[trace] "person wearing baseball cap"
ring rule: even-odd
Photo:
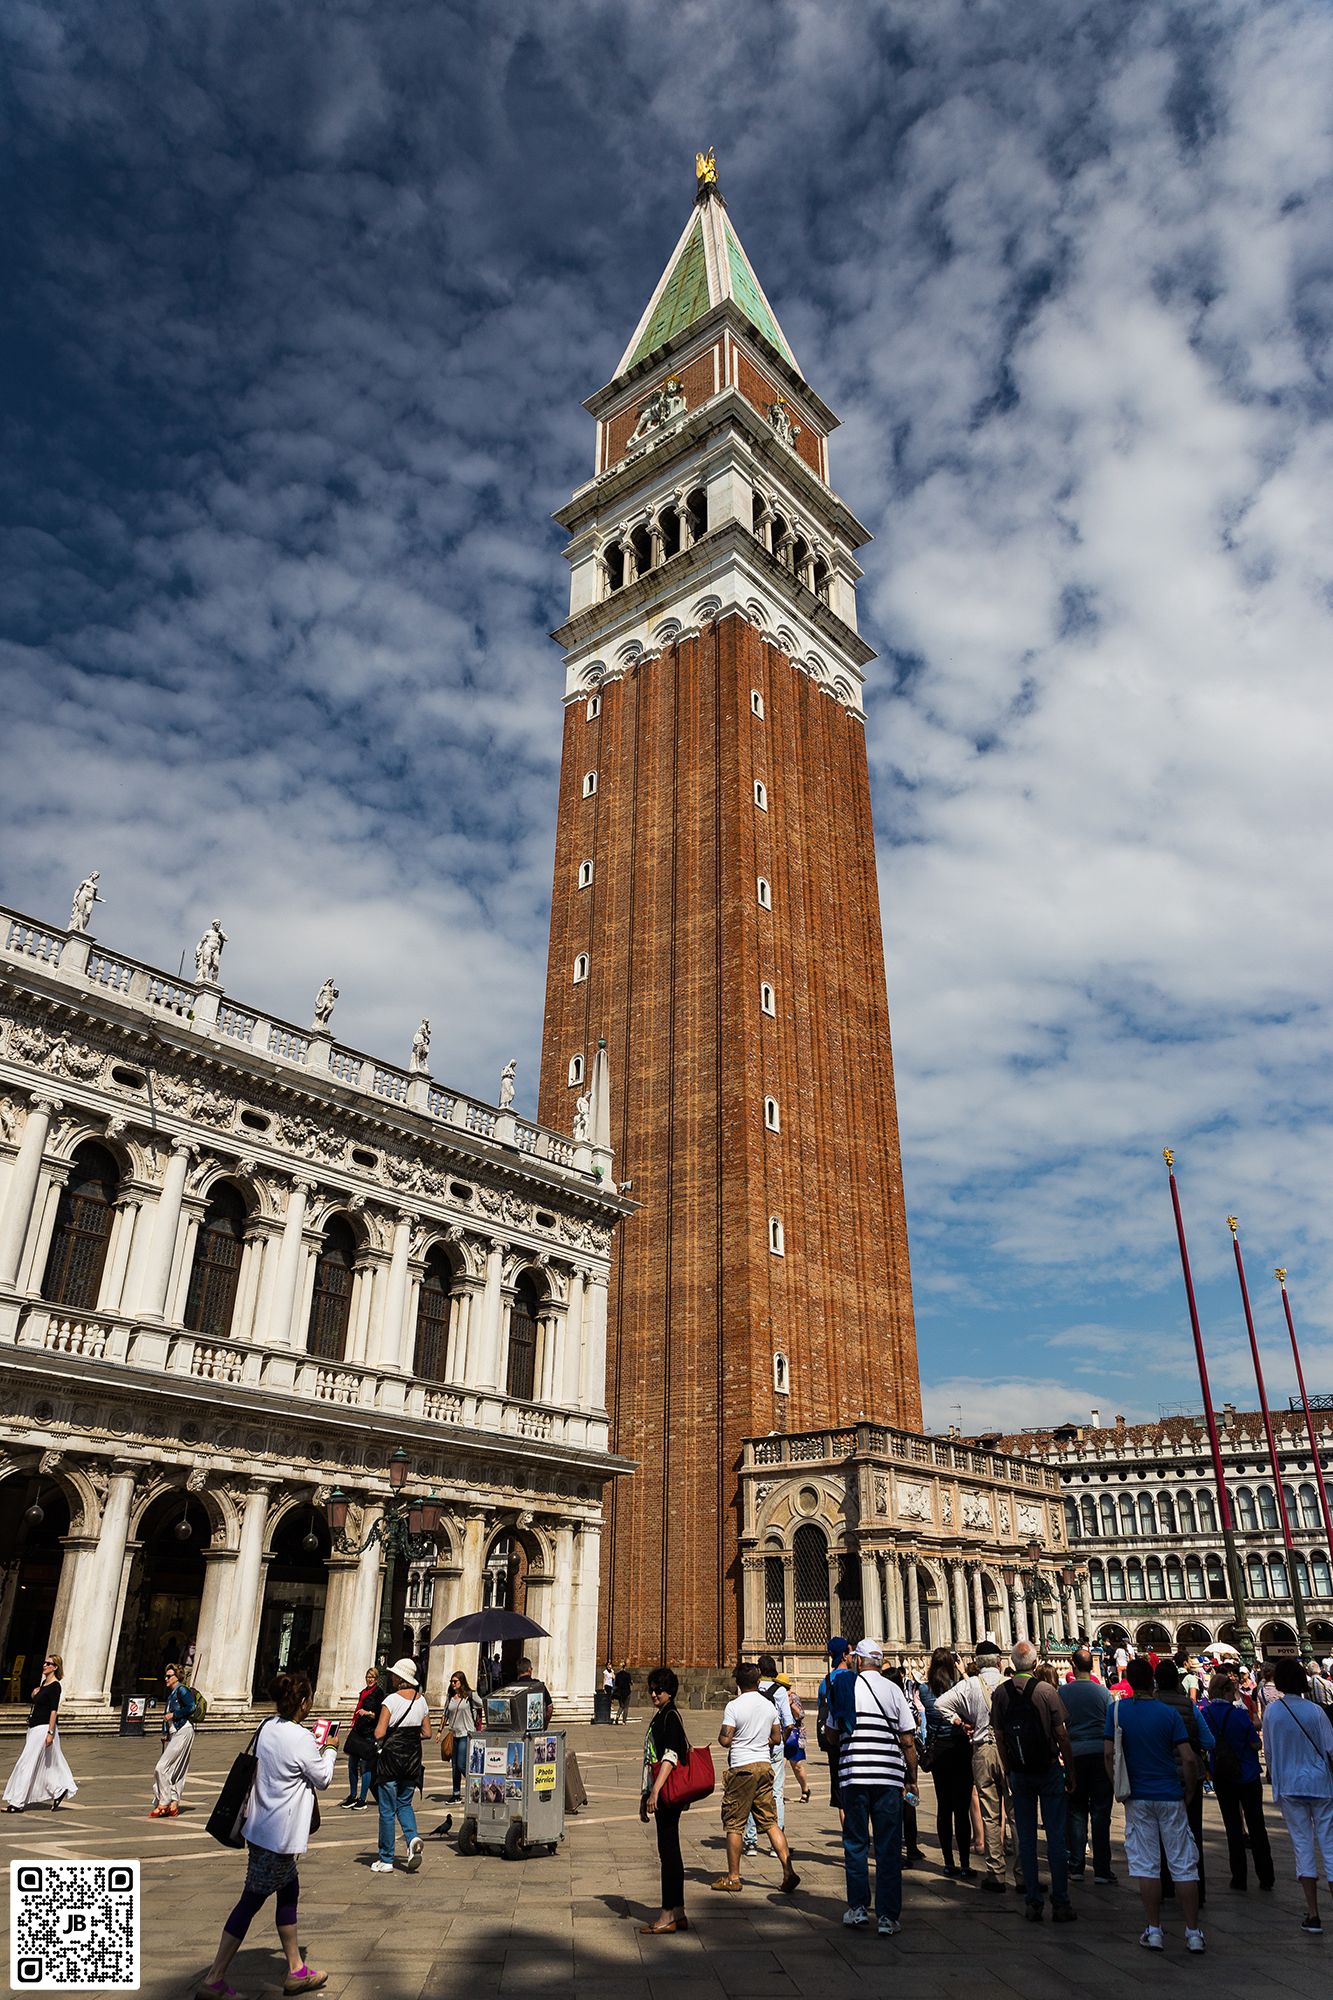
[[[902,1690],[883,1676],[883,1645],[874,1637],[865,1637],[855,1648],[856,1673],[836,1679],[829,1718],[840,1742],[839,1785],[842,1806],[847,1905],[843,1921],[847,1928],[865,1929],[869,1921],[869,1851],[872,1837],[875,1851],[875,1909],[880,1937],[899,1933],[902,1902],[902,1817],[905,1798],[915,1799],[917,1765],[916,1718]]]
[[[826,1650],[830,1661],[829,1670],[820,1682],[817,1692],[816,1740],[828,1761],[830,1781],[830,1805],[838,1810],[841,1824],[842,1815],[838,1774],[840,1750],[838,1739],[829,1732],[827,1725],[832,1702],[833,1683],[837,1675],[853,1671],[848,1660],[850,1644],[844,1637],[836,1636],[829,1640]]]

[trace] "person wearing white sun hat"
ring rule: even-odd
[[[376,1760],[375,1779],[379,1810],[379,1850],[371,1872],[393,1871],[397,1826],[401,1826],[407,1848],[406,1872],[416,1872],[421,1866],[424,1851],[412,1803],[412,1794],[424,1786],[422,1743],[432,1735],[428,1705],[420,1692],[418,1672],[413,1661],[405,1657],[393,1663],[388,1670],[391,1689],[381,1708],[375,1727]]]

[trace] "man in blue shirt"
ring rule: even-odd
[[[1113,1801],[1111,1783],[1105,1770],[1103,1748],[1106,1718],[1112,1699],[1104,1685],[1093,1677],[1093,1657],[1086,1647],[1079,1648],[1072,1657],[1073,1681],[1065,1683],[1057,1690],[1066,1713],[1074,1761],[1075,1782],[1067,1813],[1069,1874],[1082,1878],[1085,1873],[1090,1824],[1094,1882],[1103,1886],[1113,1886],[1110,1832]]]
[[[1139,1941],[1147,1950],[1164,1950],[1159,1869],[1159,1839],[1185,1920],[1187,1948],[1194,1953],[1205,1950],[1204,1931],[1199,1927],[1198,1852],[1187,1818],[1186,1801],[1200,1783],[1200,1769],[1181,1713],[1154,1698],[1154,1671],[1146,1659],[1135,1659],[1124,1670],[1133,1694],[1116,1702],[1106,1717],[1104,1755],[1107,1772],[1115,1784],[1117,1746],[1122,1754],[1127,1796],[1123,1784],[1116,1787],[1125,1809],[1125,1847],[1128,1872],[1137,1884],[1147,1920]]]

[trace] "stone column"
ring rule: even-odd
[[[904,1612],[901,1577],[896,1556],[890,1552],[882,1554],[883,1584],[886,1607],[886,1618],[885,1645],[901,1651],[904,1640]]]
[[[14,1286],[32,1214],[33,1204],[52,1119],[63,1107],[59,1100],[41,1097],[33,1100],[28,1111],[19,1146],[10,1171],[3,1210],[0,1214],[0,1286]]]
[[[224,1660],[231,1621],[231,1604],[239,1553],[238,1548],[211,1546],[204,1551],[205,1575],[196,1632],[196,1649],[191,1678],[194,1685],[211,1700],[215,1676],[215,1664]]]
[[[905,1639],[909,1648],[918,1648],[920,1643],[920,1631],[919,1626],[920,1606],[917,1579],[917,1567],[914,1559],[908,1557],[904,1566],[903,1583],[905,1610]]]
[[[51,1640],[64,1655],[64,1694],[71,1700],[104,1704],[109,1696],[111,1667],[115,1657],[122,1600],[121,1585],[137,1468],[118,1463],[112,1469],[96,1542],[89,1539],[77,1551],[67,1603],[68,1611],[61,1638]],[[69,1564],[74,1550],[67,1550],[64,1563]]]
[[[487,1250],[485,1283],[481,1303],[479,1336],[475,1358],[469,1355],[475,1372],[468,1386],[497,1392],[500,1387],[499,1373],[502,1323],[502,1295],[503,1245],[492,1241]]]
[[[974,1637],[978,1642],[986,1637],[984,1585],[980,1565],[974,1565],[971,1574],[971,1583]]]
[[[320,1703],[335,1710],[347,1703],[363,1685],[364,1669],[377,1654],[378,1620],[383,1561],[380,1544],[373,1540],[365,1550],[343,1554],[336,1551],[329,1556],[319,1675]],[[378,1502],[362,1507],[360,1538],[364,1538],[382,1511]],[[396,1643],[390,1657],[396,1657]]]
[[[597,1684],[598,1620],[601,1528],[596,1523],[583,1522],[576,1534],[574,1602],[571,1618],[573,1645],[567,1708],[577,1719],[586,1720],[591,1717],[593,1693]]]
[[[969,1642],[969,1625],[964,1567],[960,1561],[951,1565],[952,1581],[954,1646],[961,1651]]]
[[[874,1551],[862,1549],[859,1554],[864,1635],[884,1640],[885,1626],[878,1562]]]
[[[430,1611],[430,1634],[431,1638],[463,1610],[458,1598],[462,1568],[440,1550],[432,1575],[432,1593]],[[445,1659],[447,1648],[431,1646],[428,1656],[426,1684],[426,1694],[434,1713],[441,1706],[445,1698],[452,1667]]]
[[[766,1618],[765,1559],[760,1555],[747,1552],[742,1557],[743,1621],[742,1645],[744,1658],[753,1658],[756,1652],[764,1650],[766,1639]]]
[[[232,1568],[226,1628],[218,1634],[213,1653],[211,1686],[204,1690],[212,1700],[234,1704],[248,1704],[251,1700],[255,1658],[263,1600],[265,1563],[264,1546],[270,1487],[265,1483],[253,1484],[244,1495],[236,1561]]]
[[[466,1383],[475,1366],[475,1337],[479,1324],[481,1288],[475,1279],[469,1277],[456,1280],[445,1370],[445,1380],[456,1383]]]
[[[298,1287],[304,1275],[304,1226],[307,1204],[314,1184],[307,1179],[294,1179],[287,1203],[272,1293],[269,1301],[268,1324],[259,1328],[260,1336],[277,1345],[304,1344],[296,1340],[293,1323]]]
[[[414,1217],[406,1210],[396,1213],[383,1315],[377,1348],[370,1356],[371,1364],[401,1373],[409,1367],[412,1329],[408,1322],[409,1265]]]
[[[150,1322],[160,1321],[164,1315],[179,1226],[182,1202],[189,1164],[197,1149],[187,1140],[179,1138],[172,1141],[161,1189],[154,1213],[149,1247],[137,1310],[137,1317]]]
[[[600,1272],[587,1274],[585,1293],[585,1334],[580,1381],[579,1402],[586,1411],[606,1412],[606,1364],[608,1276]]]
[[[555,1702],[563,1714],[580,1692],[577,1675],[574,1587],[575,1575],[575,1530],[570,1520],[556,1524],[554,1535],[553,1583],[549,1627],[554,1637],[545,1643],[550,1649],[547,1660],[549,1671],[546,1675]]]
[[[585,1289],[583,1272],[575,1267],[570,1274],[568,1301],[565,1320],[562,1377],[557,1393],[558,1400],[567,1407],[578,1404],[584,1340]]]
[[[1087,1572],[1080,1572],[1077,1586],[1079,1606],[1081,1613],[1081,1633],[1090,1639],[1092,1634],[1092,1610]]]
[[[1016,1636],[1015,1643],[1020,1643],[1029,1639],[1027,1620],[1026,1594],[1024,1589],[1023,1580],[1020,1573],[1010,1594],[1013,1608],[1013,1620]]]
[[[98,1298],[99,1309],[109,1312],[120,1311],[125,1301],[127,1269],[133,1244],[141,1227],[142,1198],[136,1193],[120,1195],[113,1204],[114,1218]]]

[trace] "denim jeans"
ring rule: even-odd
[[[1112,1873],[1110,1832],[1113,1804],[1113,1782],[1106,1771],[1103,1753],[1099,1751],[1077,1752],[1074,1760],[1075,1790],[1067,1803],[1067,1854],[1070,1869],[1079,1875],[1084,1872],[1090,1827],[1094,1876],[1105,1878]]]
[[[461,1797],[464,1777],[466,1772],[471,1737],[464,1734],[456,1734],[452,1752],[452,1802],[458,1801]]]
[[[364,1801],[369,1793],[372,1774],[372,1765],[370,1759],[362,1759],[350,1754],[347,1758],[348,1797]]]
[[[773,1767],[773,1786],[778,1828],[785,1828],[783,1789],[786,1764],[785,1753],[780,1745],[770,1749],[770,1761]],[[756,1824],[752,1814],[746,1820],[743,1836],[743,1843],[746,1848],[756,1846],[758,1837]]]
[[[1040,1878],[1037,1848],[1037,1825],[1039,1805],[1046,1841],[1052,1900],[1057,1905],[1069,1902],[1066,1838],[1066,1794],[1064,1768],[1058,1764],[1039,1777],[1011,1770],[1009,1780],[1018,1849],[1027,1901],[1039,1903],[1044,1899],[1035,1887]]]
[[[396,1833],[395,1822],[400,1825],[407,1843],[418,1837],[418,1829],[412,1802],[414,1788],[410,1783],[381,1779],[378,1789],[379,1825],[379,1860],[391,1863],[394,1857]]]
[[[903,1793],[896,1785],[879,1788],[843,1785],[841,1791],[847,1900],[849,1907],[869,1907],[870,1891],[868,1860],[871,1830],[875,1849],[875,1907],[877,1917],[900,1918],[902,1906],[902,1867],[901,1840]]]

